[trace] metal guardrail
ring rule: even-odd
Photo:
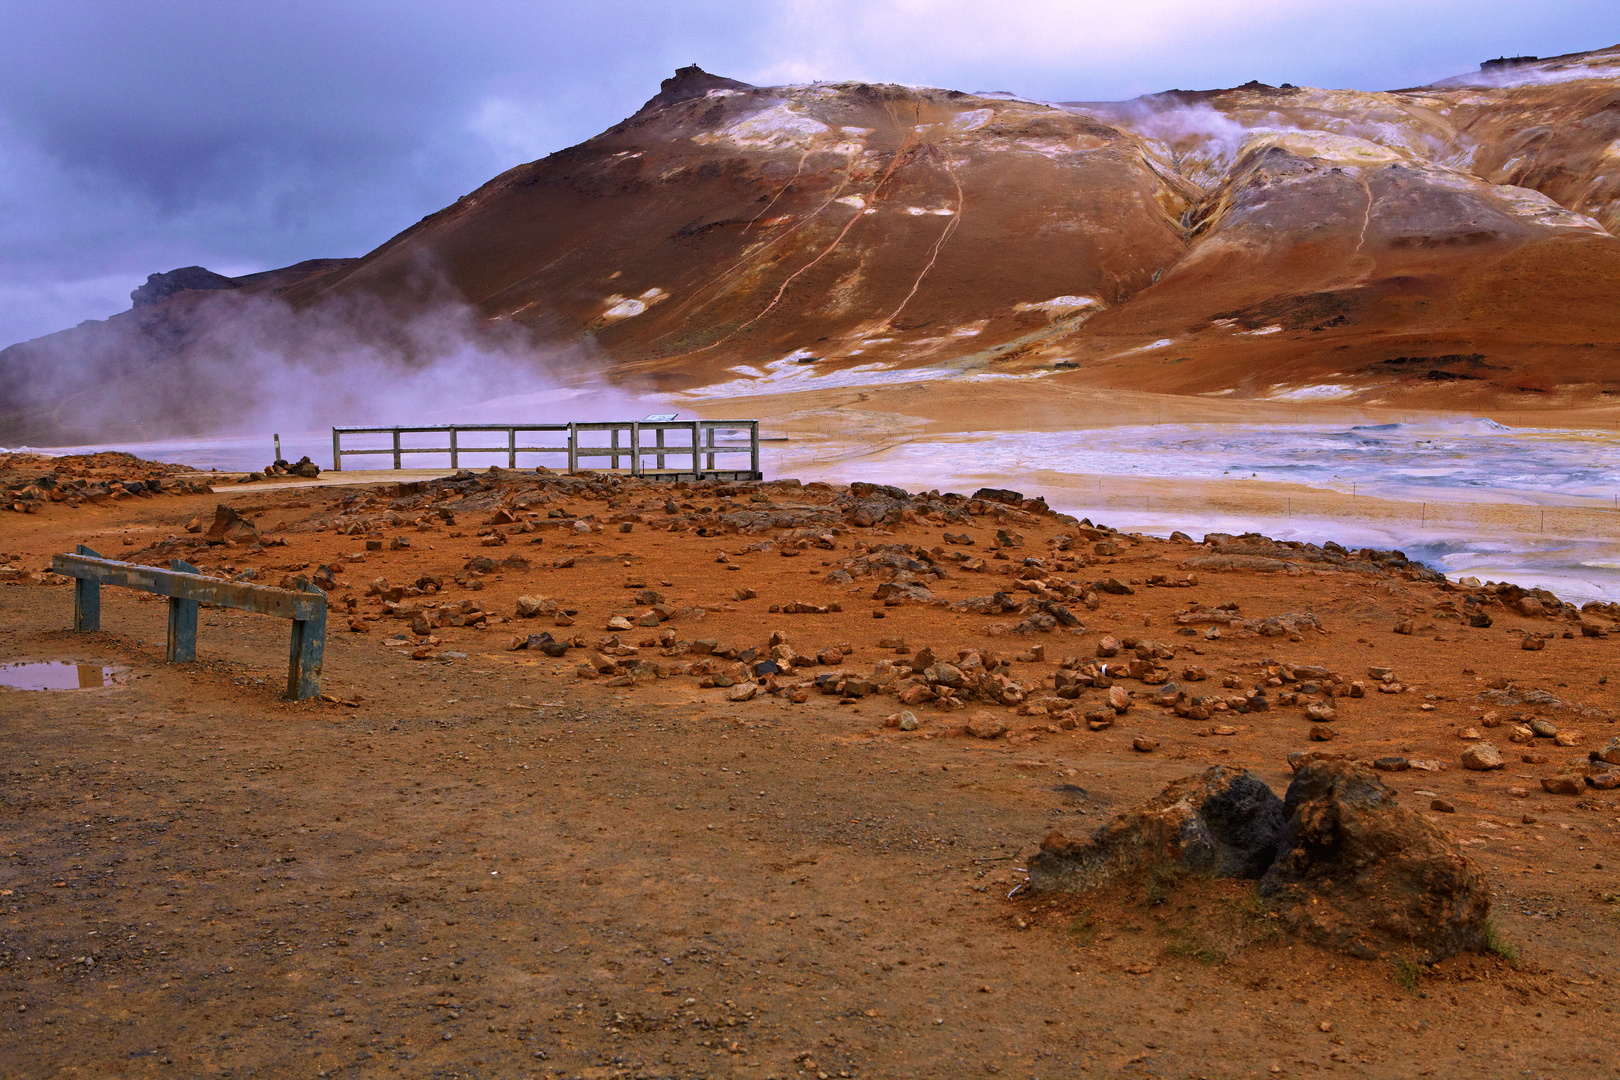
[[[324,649],[327,603],[325,593],[305,583],[301,592],[206,577],[195,566],[178,559],[171,560],[171,570],[107,559],[81,543],[74,554],[52,556],[53,572],[75,578],[74,631],[100,630],[100,586],[104,584],[126,587],[169,597],[168,630],[165,659],[173,664],[195,662],[198,609],[200,602],[284,618],[292,620],[287,695],[296,701],[317,696]]]
[[[580,471],[582,460],[610,459],[609,470],[634,476],[674,479],[692,478],[761,479],[759,420],[698,420],[694,421],[621,421],[526,425],[479,424],[406,427],[333,428],[333,471],[342,471],[343,459],[369,455],[391,456],[393,469],[401,469],[404,455],[423,454],[448,455],[451,468],[460,468],[463,455],[505,454],[508,468],[517,468],[519,454],[562,457],[556,464],[568,472]],[[474,432],[505,432],[505,445],[463,445],[459,435]],[[390,447],[343,447],[344,436],[390,435]],[[405,446],[402,435],[446,433],[447,445]],[[519,445],[520,434],[527,440],[546,434],[563,435],[563,445]],[[716,459],[729,459],[748,454],[748,467],[718,468]],[[747,444],[720,440],[718,432],[747,431]],[[629,466],[621,470],[621,459]]]

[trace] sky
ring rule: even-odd
[[[859,80],[1014,93],[1043,100],[1115,100],[1170,88],[1208,88],[1260,81],[1370,90],[1414,86],[1471,70],[1496,55],[1553,55],[1620,44],[1620,5],[1608,0],[994,0],[592,0],[585,2],[342,0],[0,0],[0,347],[128,309],[128,293],[150,273],[196,264],[233,276],[318,257],[359,256],[502,171],[588,138],[634,112],[677,67],[689,64],[755,84]]]

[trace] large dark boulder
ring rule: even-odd
[[[1362,957],[1398,956],[1431,962],[1462,951],[1483,951],[1490,906],[1489,890],[1482,870],[1434,825],[1420,815],[1396,804],[1396,796],[1370,768],[1345,761],[1307,762],[1294,777],[1283,803],[1287,819],[1276,859],[1261,879],[1260,890],[1278,909],[1284,923],[1303,936]]]
[[[1196,776],[1175,780],[1147,804],[1120,815],[1100,828],[1088,841],[1071,840],[1054,831],[1029,864],[1030,886],[1037,890],[1084,891],[1117,880],[1130,880],[1170,863],[1186,870],[1228,877],[1258,878],[1273,861],[1284,826],[1283,803],[1262,780],[1250,773],[1215,766]]]

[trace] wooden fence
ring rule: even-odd
[[[306,583],[296,591],[211,578],[183,560],[173,559],[169,570],[104,558],[81,543],[74,554],[52,556],[52,570],[75,579],[74,630],[84,632],[100,630],[100,586],[104,584],[131,588],[169,597],[168,631],[165,660],[175,663],[195,662],[198,610],[200,603],[291,619],[287,697],[298,700],[317,696],[323,657],[327,608],[326,594]]]
[[[362,456],[389,456],[393,469],[402,469],[405,455],[447,455],[451,468],[460,468],[465,456],[505,456],[507,468],[519,468],[519,455],[543,459],[537,463],[569,473],[589,469],[653,478],[761,480],[759,422],[755,420],[698,420],[694,421],[619,421],[524,425],[496,424],[358,428],[332,428],[334,471],[342,471],[344,460]],[[388,435],[390,445],[356,447],[352,436]],[[504,442],[491,443],[487,434],[470,446],[460,438],[469,433],[503,433]],[[444,436],[446,441],[425,445],[408,445],[410,435]],[[606,459],[608,467],[581,464]],[[736,438],[737,433],[746,433],[747,441]],[[739,459],[747,455],[746,468]]]

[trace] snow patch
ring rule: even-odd
[[[1075,295],[1062,295],[1045,301],[1030,303],[1019,303],[1014,305],[1014,309],[1021,312],[1025,311],[1042,310],[1051,312],[1070,311],[1098,305],[1100,301],[1091,297]],[[1156,344],[1170,344],[1169,339]]]
[[[1313,401],[1338,399],[1349,396],[1355,392],[1354,388],[1343,384],[1321,384],[1301,387],[1269,395],[1269,400],[1278,401]]]

